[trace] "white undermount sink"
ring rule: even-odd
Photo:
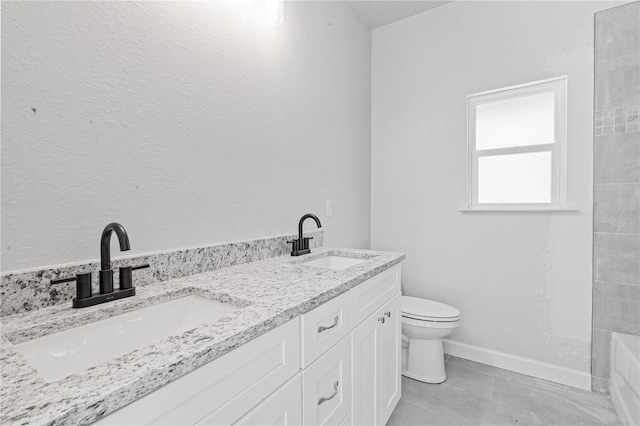
[[[350,257],[334,255],[330,255],[302,263],[304,265],[328,269],[335,270],[342,270],[361,263],[366,261],[367,259],[354,258]]]
[[[16,344],[15,348],[41,375],[48,382],[56,381],[73,374],[83,372],[89,368],[162,340],[172,335],[183,333],[205,323],[210,323],[239,309],[238,307],[194,295],[184,297],[144,308],[21,343]]]

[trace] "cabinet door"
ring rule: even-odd
[[[365,425],[369,426],[381,424],[381,411],[378,402],[378,365],[380,361],[381,331],[381,312],[376,312],[367,318],[352,332],[353,380],[352,413],[353,425]]]
[[[379,390],[380,394],[380,401],[382,412],[381,424],[385,424],[389,419],[399,400],[401,395],[401,295],[399,294],[385,304],[382,310],[385,321],[380,327],[381,331],[381,349],[380,347],[381,358],[380,367],[378,375],[380,382]]]
[[[289,426],[302,424],[302,382],[301,375],[297,374],[296,376],[284,385],[235,423],[236,425],[279,426]]]
[[[353,377],[352,417],[354,425],[383,425],[388,421],[400,398],[401,392],[401,298],[399,293],[352,331]]]

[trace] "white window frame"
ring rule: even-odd
[[[488,91],[467,95],[467,127],[468,151],[467,166],[468,174],[467,187],[468,201],[467,210],[486,210],[490,211],[505,210],[576,210],[566,208],[566,173],[567,93],[567,75],[554,78]],[[555,107],[555,118],[554,143],[546,144],[489,149],[476,151],[476,106],[493,102],[542,93],[554,93]],[[551,152],[552,171],[551,182],[551,201],[547,203],[478,203],[478,157],[513,154],[528,153],[535,152]]]

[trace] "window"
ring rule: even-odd
[[[565,208],[566,116],[566,92],[567,80],[566,76],[467,96],[468,120],[468,206],[470,210],[549,209]]]

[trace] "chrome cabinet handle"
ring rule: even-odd
[[[321,326],[319,327],[317,332],[320,333],[333,328],[337,326],[339,322],[339,316],[336,316],[332,325],[328,326]]]
[[[388,311],[383,314],[389,318],[391,317],[391,312],[389,311]]]
[[[337,394],[338,393],[339,381],[336,381],[334,385],[334,391],[330,396],[326,397],[322,397],[318,400],[317,404],[318,406],[329,400],[333,399]]]
[[[385,319],[384,316],[382,316],[378,318],[378,321],[382,323],[383,324],[385,323]]]

